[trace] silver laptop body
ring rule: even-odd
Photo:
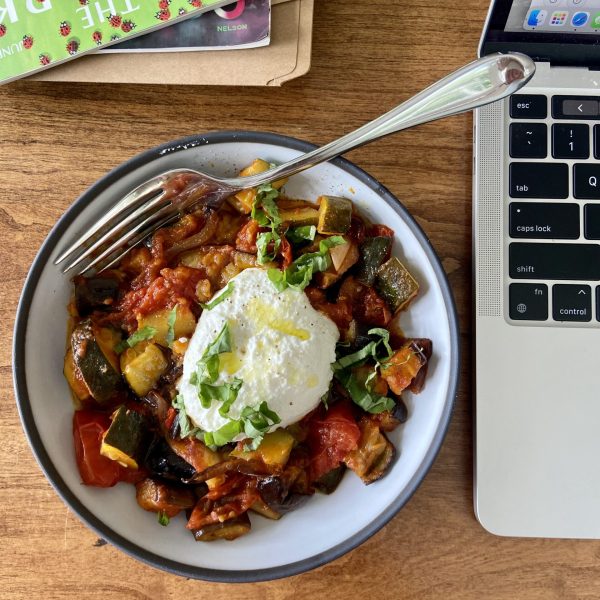
[[[600,538],[600,75],[600,53],[592,40],[600,41],[600,2],[585,0],[589,8],[579,6],[583,0],[502,1],[492,4],[480,48],[481,55],[496,51],[525,51],[537,61],[536,75],[518,96],[476,111],[474,118],[473,226],[475,345],[475,431],[474,502],[476,516],[484,528],[496,535],[575,538]],[[506,23],[512,18],[514,31],[506,31]]]

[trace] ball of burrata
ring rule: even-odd
[[[338,328],[332,320],[312,307],[305,293],[291,288],[279,292],[268,278],[267,270],[252,268],[243,271],[229,282],[228,286],[213,297],[213,307],[203,311],[184,357],[183,374],[177,386],[188,416],[196,426],[205,432],[217,431],[229,422],[240,418],[246,407],[257,409],[264,401],[281,421],[270,428],[285,427],[298,421],[316,407],[329,388],[333,374],[331,365],[336,359],[335,349],[339,336]],[[230,341],[228,351],[218,354],[218,375],[211,383],[215,386],[233,383],[237,389],[237,395],[224,418],[219,411],[223,403],[213,399],[207,408],[202,405],[198,390],[198,365],[225,327]],[[244,433],[234,439],[244,439]]]

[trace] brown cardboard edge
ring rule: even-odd
[[[298,23],[298,49],[296,65],[294,69],[286,74],[275,78],[267,83],[267,85],[274,86],[279,86],[288,81],[304,75],[310,70],[312,51],[312,28],[314,12],[314,0],[299,0],[299,9],[300,13]]]
[[[190,85],[212,85],[279,86],[284,82],[304,74],[309,70],[312,38],[312,20],[314,0],[273,0],[272,18],[273,22],[273,44],[262,48],[226,52],[219,51],[195,53],[159,53],[134,55],[108,54],[84,57],[73,63],[29,78],[40,81],[70,82]],[[285,35],[277,34],[285,29]]]

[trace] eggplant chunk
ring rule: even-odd
[[[145,466],[152,474],[168,480],[179,481],[185,481],[190,479],[196,472],[194,467],[174,452],[163,438],[159,438],[150,448],[147,454],[145,462]]]
[[[341,481],[346,470],[346,466],[342,464],[340,466],[326,473],[313,484],[319,492],[329,495],[335,491]]]
[[[196,541],[208,542],[218,540],[226,540],[230,541],[238,538],[250,532],[251,528],[250,520],[247,514],[243,513],[242,515],[225,521],[221,523],[217,523],[206,525],[199,529],[193,530],[192,532]]]
[[[180,488],[160,482],[148,477],[136,485],[136,499],[139,506],[145,510],[156,513],[161,512],[165,514],[169,517],[173,517],[183,510],[192,508],[196,502],[196,497],[191,489]]]
[[[357,448],[344,457],[344,463],[358,475],[365,484],[369,484],[383,476],[390,465],[395,453],[394,446],[380,429],[377,421],[368,417],[361,417],[359,423],[361,433]]]
[[[90,319],[86,319],[76,326],[71,336],[71,345],[74,363],[91,395],[99,404],[104,404],[111,400],[122,387],[122,380],[118,364],[118,358],[113,348],[119,340],[118,333],[110,328],[100,328],[94,325]]]
[[[257,488],[262,500],[270,509],[280,515],[285,514],[293,510],[305,502],[309,496],[304,494],[290,493],[290,488],[294,481],[286,481],[287,477],[283,473],[282,476],[273,476],[259,479],[257,483]]]
[[[97,310],[106,310],[111,307],[117,297],[119,289],[119,283],[116,278],[107,276],[87,278],[82,276],[77,276],[74,281],[75,287],[75,303],[78,314],[82,317],[88,316],[93,312]]]

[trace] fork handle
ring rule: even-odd
[[[248,177],[240,177],[228,180],[230,184],[241,189],[253,187],[292,175],[338,156],[384,136],[421,124],[464,112],[483,106],[509,96],[521,88],[535,73],[535,64],[528,56],[518,53],[494,54],[479,59],[450,74],[385,114],[342,137],[266,172]]]

